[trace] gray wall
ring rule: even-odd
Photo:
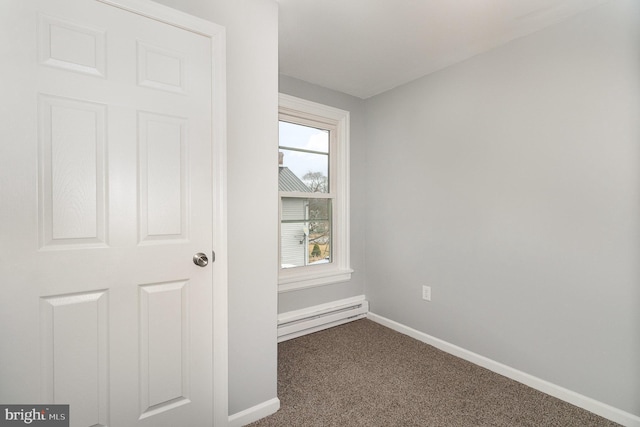
[[[227,27],[229,182],[229,368],[230,414],[276,397],[276,305],[283,312],[364,293],[365,277],[372,311],[528,373],[640,416],[640,265],[640,168],[639,5],[635,0],[616,0],[568,21],[392,91],[364,101],[286,77],[280,77],[281,92],[351,111],[351,213],[353,279],[348,283],[277,295],[277,167],[277,4],[272,0],[157,0]],[[433,286],[433,302],[420,301],[420,285]],[[261,206],[260,222],[255,219],[255,206]]]
[[[349,111],[351,132],[350,139],[350,183],[351,267],[355,270],[350,281],[332,285],[282,293],[278,297],[278,313],[300,309],[341,299],[364,294],[365,262],[364,256],[365,234],[365,202],[364,198],[366,181],[365,176],[365,141],[364,101],[358,98],[333,91],[293,78],[281,75],[279,79],[279,89],[282,93],[341,109]]]
[[[277,123],[278,90],[277,63],[277,3],[273,0],[156,0],[161,3],[225,26],[227,37],[228,195],[229,321],[229,413],[233,414],[276,397],[277,352],[276,335],[277,313],[277,224],[278,220],[277,145],[278,130]]]
[[[396,89],[367,100],[366,219],[367,296],[373,312],[515,368],[636,415],[640,412],[640,1],[615,0],[567,21]],[[421,301],[422,284],[432,285],[432,302]]]

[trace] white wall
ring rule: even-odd
[[[350,112],[350,158],[351,162],[350,191],[351,261],[351,267],[355,270],[350,281],[332,285],[281,293],[278,299],[278,312],[283,313],[350,297],[364,294],[365,263],[364,252],[365,236],[364,231],[365,199],[365,135],[364,100],[324,88],[293,78],[281,75],[279,79],[279,89],[282,93],[345,110]]]
[[[635,415],[640,413],[640,1],[616,0],[560,24],[368,100],[367,107],[366,233],[367,295],[373,312]],[[420,300],[420,286],[432,285],[432,303]]]
[[[276,397],[277,351],[276,337],[277,311],[277,187],[277,108],[278,102],[277,51],[277,3],[273,0],[156,0],[161,3],[225,26],[227,38],[228,191],[229,325],[229,413],[234,414]]]

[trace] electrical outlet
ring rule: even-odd
[[[431,301],[431,287],[429,286],[423,286],[422,289],[422,299],[427,301]]]

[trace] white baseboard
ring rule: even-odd
[[[228,425],[230,427],[241,427],[273,414],[279,410],[280,406],[280,402],[278,398],[274,398],[237,413],[229,416]]]
[[[627,427],[640,427],[640,417],[611,406],[523,372],[457,346],[376,314],[369,312],[368,318],[375,322],[442,350],[446,352],[521,383],[603,417]]]

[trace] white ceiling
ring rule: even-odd
[[[279,73],[362,98],[367,98],[476,55],[569,18],[587,9],[610,0],[277,0],[280,6],[279,55]]]

